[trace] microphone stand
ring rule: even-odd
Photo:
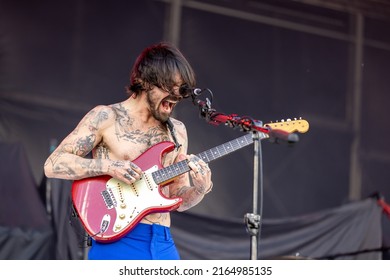
[[[211,90],[207,89],[211,96],[211,100],[208,98],[204,101],[197,98],[205,90],[195,89],[192,95],[193,103],[199,107],[200,117],[205,119],[209,124],[216,125],[223,123],[233,128],[240,127],[242,131],[249,132],[250,130],[253,134],[254,150],[254,161],[253,184],[253,212],[245,214],[244,219],[246,229],[250,236],[250,260],[257,260],[258,256],[258,246],[260,231],[262,207],[262,203],[260,203],[260,213],[258,204],[259,188],[260,190],[260,201],[262,201],[263,185],[263,176],[261,160],[262,159],[261,152],[261,147],[259,133],[269,133],[270,129],[267,127],[263,127],[261,121],[255,120],[250,117],[238,117],[236,114],[226,115],[222,113],[218,113],[215,109],[211,108],[212,98],[213,96]]]
[[[258,209],[258,205],[259,189],[261,193],[260,197],[261,201],[263,196],[262,193],[263,187],[262,176],[259,176],[260,171],[262,175],[262,167],[260,163],[261,155],[261,147],[259,137],[256,131],[253,138],[254,142],[254,154],[253,191],[253,204],[252,213],[245,214],[244,219],[247,231],[250,236],[250,260],[257,260],[258,254],[257,250],[259,241],[258,241],[260,234],[261,215]],[[259,178],[261,178],[260,189],[258,188],[259,184]],[[259,205],[262,206],[262,204]]]

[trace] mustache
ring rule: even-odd
[[[175,102],[175,103],[180,101],[184,98],[182,96],[172,95],[172,94],[168,96],[163,99],[164,101],[168,101]]]

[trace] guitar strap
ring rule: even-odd
[[[170,132],[175,145],[177,151],[181,146],[182,145],[178,143],[175,130],[174,126],[170,118],[167,121],[167,126]]]

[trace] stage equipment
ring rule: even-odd
[[[250,259],[255,260],[258,258],[258,247],[260,234],[262,210],[263,184],[262,155],[261,144],[261,140],[268,137],[271,143],[292,145],[300,140],[295,132],[304,133],[308,131],[309,125],[307,121],[300,118],[281,120],[280,122],[270,123],[263,125],[263,122],[255,119],[249,116],[245,116],[241,117],[236,114],[231,114],[227,115],[219,112],[212,108],[213,92],[209,89],[204,89],[194,88],[191,95],[193,104],[199,107],[199,116],[206,120],[209,124],[214,125],[224,124],[232,128],[237,128],[251,136],[254,144],[253,189],[253,204],[252,208],[253,212],[245,214],[244,221],[247,231],[250,236]],[[204,100],[200,99],[203,93],[209,95]]]

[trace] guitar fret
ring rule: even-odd
[[[225,151],[227,149],[228,154],[229,153],[233,151],[234,151],[233,148],[232,143],[228,142],[226,146],[226,147]]]
[[[206,153],[201,153],[197,156],[200,157],[204,162],[208,163],[206,162],[210,162],[210,160]]]
[[[211,161],[215,158],[214,157],[211,150],[208,150],[204,152],[204,153],[208,159],[210,161]]]
[[[166,172],[167,176],[170,176],[168,177],[172,176],[172,173],[174,173],[174,168],[173,170],[172,166],[169,166],[165,169],[167,169],[167,174]]]

